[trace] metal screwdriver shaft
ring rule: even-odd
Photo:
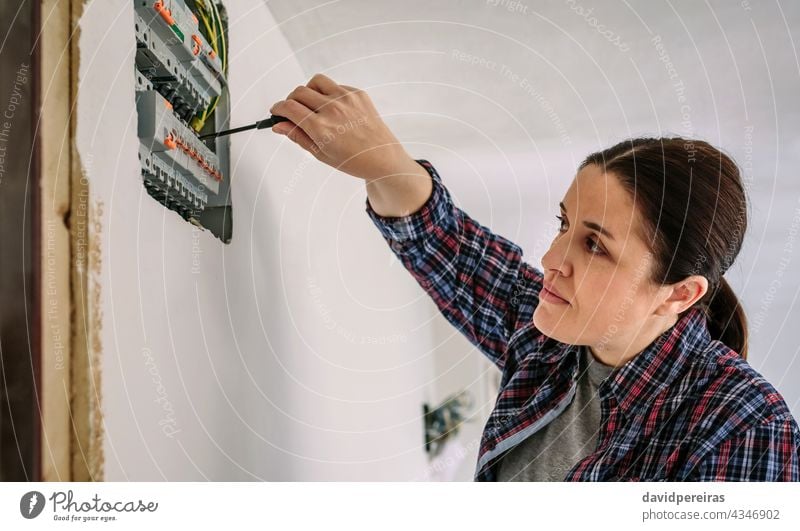
[[[253,129],[260,129],[269,128],[280,122],[289,121],[288,118],[273,115],[269,118],[262,120],[250,125],[216,132],[200,136],[198,138],[202,140],[210,138],[215,138]]]

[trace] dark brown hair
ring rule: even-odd
[[[614,175],[630,193],[645,222],[642,232],[646,238],[654,257],[651,280],[659,284],[673,284],[695,274],[706,277],[709,285],[707,293],[694,304],[705,312],[712,338],[722,342],[746,360],[747,354],[747,320],[739,300],[723,276],[739,253],[747,226],[747,201],[739,169],[731,157],[704,141],[677,137],[635,138],[623,141],[607,149],[591,154],[581,163],[580,168],[593,164]]]

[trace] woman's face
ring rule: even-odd
[[[664,327],[665,316],[653,315],[656,306],[667,297],[666,289],[650,282],[653,257],[645,241],[641,218],[631,196],[622,186],[614,175],[603,173],[598,165],[589,165],[578,172],[563,200],[561,227],[542,260],[545,287],[540,294],[540,300],[533,317],[535,326],[546,335],[564,343],[594,346],[594,352],[623,350],[641,335]],[[566,302],[554,301],[545,291],[547,287],[559,294]]]

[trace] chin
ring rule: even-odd
[[[551,312],[549,308],[544,307],[541,302],[535,310],[533,316],[533,323],[536,328],[545,335],[562,343],[573,343],[574,338],[569,334],[565,332],[569,324],[563,314],[559,312]]]

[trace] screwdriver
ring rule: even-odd
[[[239,132],[255,129],[259,129],[270,128],[274,125],[280,122],[289,121],[287,117],[272,115],[271,117],[254,123],[250,125],[216,132],[200,136],[198,138],[202,140],[210,138],[215,138],[228,135]]]

